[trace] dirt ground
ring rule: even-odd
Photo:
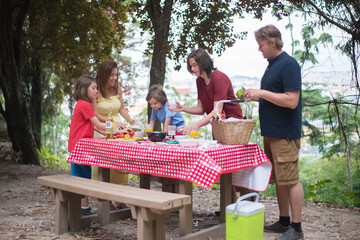
[[[54,239],[65,240],[82,239],[90,240],[123,239],[127,240],[136,239],[136,220],[131,219],[121,220],[105,226],[100,226],[96,224],[77,233],[68,233],[58,236],[54,232],[54,202],[49,191],[36,183],[37,176],[59,174],[64,172],[35,166],[18,164],[15,160],[17,156],[11,153],[10,149],[11,145],[5,142],[0,142],[0,239],[23,239],[50,240]],[[327,204],[309,202],[305,202],[303,212],[303,228],[305,235],[305,239],[360,239],[360,210],[343,208]],[[213,213],[219,209],[219,190],[194,188],[193,197],[193,205],[194,213],[193,220],[194,232],[218,224],[218,218]],[[261,198],[260,202],[265,205],[265,222],[275,221],[278,215],[276,199],[272,197]],[[177,239],[179,235],[178,214],[174,213],[167,218],[166,227],[166,239]],[[280,234],[270,233],[264,233],[264,239],[275,239]],[[161,185],[156,181],[152,181],[152,189],[160,189]],[[131,180],[128,185],[138,186],[138,182]],[[91,201],[92,208],[96,211],[96,202]]]

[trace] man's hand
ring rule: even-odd
[[[257,89],[247,89],[243,92],[244,100],[247,101],[258,101],[260,97],[261,90]]]

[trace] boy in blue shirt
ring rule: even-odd
[[[159,119],[160,122],[163,123],[163,130],[164,132],[168,132],[168,126],[171,125],[176,125],[176,129],[181,126],[185,126],[185,121],[181,113],[175,113],[171,112],[168,108],[167,97],[161,85],[157,84],[150,86],[148,94],[146,98],[152,109],[152,113],[150,119],[150,124],[154,124],[156,119]]]

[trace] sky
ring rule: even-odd
[[[261,78],[267,65],[267,61],[258,50],[258,46],[253,33],[258,29],[268,24],[273,24],[281,31],[284,44],[283,50],[291,54],[291,41],[290,30],[285,28],[289,21],[287,17],[279,21],[268,13],[266,13],[262,21],[255,19],[250,15],[243,19],[237,20],[236,19],[234,28],[235,32],[248,31],[248,37],[244,40],[238,40],[233,47],[227,49],[221,56],[213,55],[214,65],[221,71],[225,73],[230,77],[236,75]],[[331,47],[325,48],[320,46],[321,52],[317,57],[319,64],[313,68],[313,71],[327,72],[330,71],[351,71],[351,65],[349,60]],[[295,39],[302,41],[301,32],[304,22],[303,17],[292,15],[291,21],[294,26],[293,33]],[[190,77],[192,76],[187,72],[185,63],[184,63],[180,72],[173,71],[171,77],[175,80],[180,80],[186,74]],[[333,37],[334,42],[338,42],[342,37],[341,32],[332,28],[330,33]],[[170,67],[173,63],[169,63]]]

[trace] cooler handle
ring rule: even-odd
[[[238,206],[242,200],[243,200],[250,197],[255,196],[256,196],[255,203],[257,203],[259,199],[259,194],[256,192],[252,192],[254,193],[249,193],[239,197],[236,202],[235,205],[234,209],[233,210],[232,215],[235,219],[238,215],[237,210]]]

